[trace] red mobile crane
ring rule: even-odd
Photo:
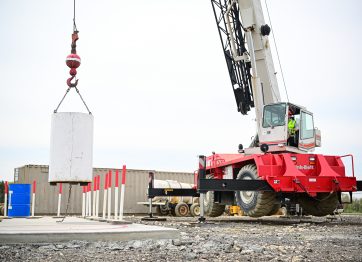
[[[197,185],[193,191],[154,189],[150,180],[149,193],[150,198],[157,195],[200,195],[201,221],[205,214],[212,217],[222,215],[226,205],[239,205],[246,215],[257,217],[273,214],[284,203],[294,211],[317,216],[332,214],[341,200],[341,192],[348,192],[352,201],[352,192],[362,189],[362,181],[356,181],[352,155],[332,156],[313,153],[314,148],[321,146],[321,132],[314,127],[313,114],[304,107],[288,102],[282,102],[280,96],[269,44],[270,27],[265,23],[260,0],[211,0],[237,106],[238,111],[245,115],[254,107],[257,124],[257,133],[249,147],[244,149],[240,144],[238,154],[213,154],[208,157],[199,156],[199,170],[195,173]],[[352,161],[352,176],[347,176],[342,158],[350,157]]]

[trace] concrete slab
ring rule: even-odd
[[[137,224],[128,224],[116,225],[108,223],[87,220],[82,218],[72,217],[68,217],[61,223],[51,217],[44,217],[39,219],[34,219],[16,218],[8,220],[3,220],[0,224],[0,243],[24,243],[59,242],[73,240],[102,241],[137,240],[138,239],[167,239],[179,237],[179,230],[156,226]]]

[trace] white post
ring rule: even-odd
[[[114,197],[115,201],[113,202],[115,202],[114,215],[114,219],[117,220],[118,216],[118,207],[119,203],[118,205],[119,200],[118,202],[119,194],[119,171],[117,168],[115,176],[115,193]]]
[[[123,216],[124,204],[124,200],[125,188],[125,184],[122,184],[121,187],[121,194],[120,198],[121,196],[120,203],[120,213],[119,220],[123,220]]]
[[[83,186],[82,201],[82,217],[85,217],[86,205],[85,186]]]
[[[93,203],[92,208],[92,216],[94,217],[96,216],[95,212],[96,214],[96,177],[94,178],[93,193],[93,201],[92,205]]]
[[[99,215],[99,197],[100,181],[100,176],[97,176],[97,180],[96,195],[96,212],[95,216],[98,217]]]
[[[107,218],[106,217],[106,212],[107,198],[108,190],[107,192],[108,184],[108,172],[105,176],[105,183],[103,193],[103,219]]]
[[[35,209],[35,198],[36,186],[36,182],[34,179],[33,183],[33,187],[32,202],[32,215],[30,216],[34,217]]]
[[[85,217],[89,216],[88,215],[88,204],[89,200],[88,197],[89,199],[88,189],[88,185],[86,186],[85,199]]]
[[[112,172],[110,169],[109,174],[108,190],[108,214],[107,218],[110,219],[111,219],[111,195],[112,191],[111,193],[112,183]]]
[[[8,203],[7,205],[8,193],[8,183],[9,182],[5,181],[5,193],[4,202],[5,200],[4,205],[4,217],[7,217]]]
[[[91,186],[91,182],[89,185],[88,195],[89,194],[88,210],[88,215],[89,217],[92,216],[92,195]]]
[[[118,204],[119,192],[119,188],[117,187],[115,187],[115,208],[114,215],[114,219],[117,219],[118,217],[118,208],[119,202]]]
[[[8,195],[9,194],[5,193],[4,202],[5,200],[4,207],[4,217],[7,217],[7,199]]]
[[[127,166],[123,165],[122,172],[122,181],[121,188],[120,205],[120,209],[119,220],[123,220],[124,202],[125,189],[126,177],[126,167]]]
[[[35,209],[35,193],[33,193],[32,196],[32,215],[30,216],[34,217]]]
[[[61,194],[58,194],[58,203],[57,216],[60,217],[60,213],[61,203]]]
[[[58,203],[57,216],[60,217],[61,200],[62,188],[62,183],[59,183],[59,190],[58,199]]]

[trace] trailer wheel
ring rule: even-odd
[[[298,200],[300,204],[303,209],[303,213],[308,215],[319,216],[324,216],[328,215],[333,214],[333,212],[337,207],[339,202],[338,199],[338,194],[335,192],[331,194],[327,193],[318,193],[316,197],[314,198],[311,197],[305,193],[301,194],[298,198]]]
[[[215,203],[214,191],[209,191],[205,194],[204,201],[204,207],[205,215],[211,217],[216,217],[220,216],[224,213],[225,209],[225,205],[219,203]],[[206,178],[209,179],[213,179],[213,175],[207,175]]]
[[[181,202],[177,204],[175,208],[175,212],[176,216],[180,217],[184,217],[188,215],[190,210],[189,209],[188,205],[186,203],[182,202]]]
[[[197,203],[195,203],[191,205],[190,210],[191,215],[194,217],[200,216],[200,205]]]
[[[268,215],[271,213],[278,203],[275,192],[250,191],[238,191],[235,193],[236,199],[238,204],[244,212],[245,215],[252,217],[259,217]],[[252,163],[241,168],[236,179],[252,180],[259,179],[256,166]]]

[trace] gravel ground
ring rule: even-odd
[[[343,216],[343,221],[328,221],[324,218],[320,219],[315,218],[299,221],[283,218],[273,218],[265,221],[240,218],[223,217],[201,225],[194,222],[196,218],[176,218],[168,217],[166,222],[141,222],[139,217],[131,217],[125,218],[134,222],[155,225],[161,225],[179,229],[181,238],[172,240],[143,240],[111,242],[97,242],[75,241],[61,243],[6,245],[0,245],[0,261],[194,261],[283,261],[362,261],[362,216]]]

